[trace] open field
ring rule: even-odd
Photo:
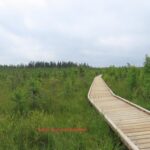
[[[1,86],[0,95],[0,149],[5,150],[13,149],[14,150],[18,149],[21,150],[31,149],[35,150],[39,149],[50,150],[78,150],[123,150],[127,149],[123,145],[118,137],[112,131],[104,120],[104,118],[92,107],[87,98],[87,94],[93,79],[96,75],[103,74],[103,77],[108,84],[115,93],[136,103],[150,110],[149,99],[150,101],[150,58],[146,56],[144,67],[136,67],[128,65],[128,66],[119,68],[113,67],[97,69],[86,66],[78,66],[62,67],[53,65],[53,67],[39,67],[41,66],[33,67],[32,65],[27,67],[22,66],[18,67],[0,67],[0,88]],[[84,132],[39,132],[38,128],[85,128],[88,130]]]
[[[22,150],[31,149],[35,150],[39,149],[60,150],[67,150],[65,149],[74,150],[100,150],[122,150],[126,149],[121,143],[119,139],[108,126],[104,120],[89,103],[87,96],[88,91],[93,79],[97,74],[101,73],[99,69],[93,69],[81,67],[61,68],[2,68],[0,70],[0,84],[1,88],[0,93],[0,149],[7,150],[14,150],[18,149]],[[45,133],[37,131],[37,128],[87,128],[87,131],[82,133],[78,132],[75,133],[71,132],[47,132]]]

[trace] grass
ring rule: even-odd
[[[100,115],[88,101],[87,96],[88,91],[93,79],[97,73],[101,71],[97,69],[73,67],[75,68],[59,69],[55,68],[51,69],[45,68],[0,68],[0,83],[1,87],[0,94],[0,149],[5,150],[26,150],[30,149],[35,150],[106,150],[125,150],[126,148],[122,144],[120,140],[112,131],[104,120],[103,116]],[[64,133],[59,132],[57,133],[51,132],[43,133],[37,131],[37,128],[87,128],[87,131],[82,133],[75,133],[69,132]],[[20,99],[12,100],[17,92],[20,94]],[[23,113],[19,112],[21,107]]]
[[[145,69],[145,67],[135,67],[129,66],[131,67],[124,67],[116,68],[118,67],[113,67],[103,70],[104,77],[103,75],[103,77],[106,82],[111,89],[112,89],[114,93],[130,101],[147,109],[150,110],[149,99],[150,101],[150,72],[146,72]]]

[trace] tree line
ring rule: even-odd
[[[70,61],[66,62],[62,61],[57,62],[49,61],[51,62],[37,61],[32,61],[27,64],[10,65],[0,65],[1,68],[6,68],[10,67],[15,68],[61,68],[76,67],[91,67],[86,63],[75,63]]]

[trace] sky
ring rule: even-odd
[[[0,64],[14,64],[27,63],[31,61],[71,61],[81,63],[87,63],[92,66],[108,66],[113,65],[120,66],[125,65],[128,63],[138,66],[142,66],[146,54],[150,55],[150,0],[0,0]]]

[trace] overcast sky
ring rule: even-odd
[[[13,64],[26,63],[30,61],[64,61],[85,62],[91,65],[95,66],[124,65],[128,62],[135,65],[142,65],[146,54],[150,54],[150,0],[0,0],[0,64]]]

